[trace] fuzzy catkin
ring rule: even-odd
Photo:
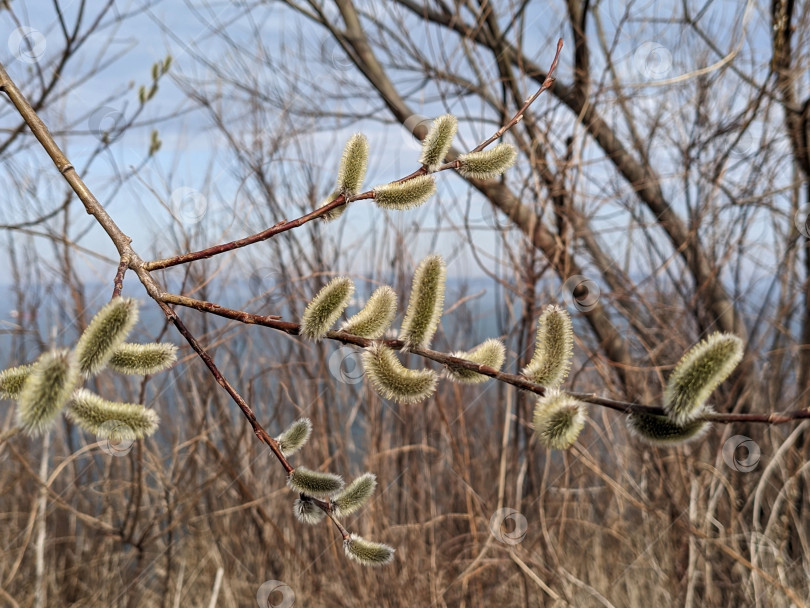
[[[505,359],[505,346],[499,340],[493,339],[489,339],[471,351],[465,352],[461,351],[453,353],[453,356],[464,359],[499,370],[502,366]],[[447,376],[452,380],[463,383],[475,384],[487,381],[490,377],[471,370],[466,368],[458,367],[448,363],[446,371]]]
[[[392,323],[397,311],[397,301],[396,294],[390,286],[380,286],[372,295],[362,310],[353,316],[340,328],[346,332],[369,339],[374,339],[382,337]]]
[[[324,519],[325,513],[322,509],[310,500],[299,498],[294,501],[293,510],[294,514],[299,521],[311,525],[315,525]]]
[[[573,331],[570,316],[563,308],[551,304],[544,310],[538,321],[535,350],[531,361],[523,370],[523,374],[534,382],[546,387],[555,388],[562,384],[569,372],[571,364],[573,341]]]
[[[449,113],[434,120],[428,133],[423,141],[422,152],[419,160],[427,169],[431,173],[437,170],[443,162],[451,146],[457,131],[457,118]]]
[[[301,320],[300,334],[304,337],[316,340],[322,339],[335,323],[347,306],[354,292],[354,285],[349,277],[336,277],[320,290],[307,306]]]
[[[354,480],[332,499],[332,503],[334,512],[337,517],[343,517],[357,511],[365,505],[373,494],[377,484],[375,475],[371,473],[365,473]]]
[[[432,395],[436,389],[437,379],[436,373],[429,369],[413,370],[404,367],[391,348],[379,343],[374,343],[366,349],[362,355],[362,360],[365,373],[370,379],[375,390],[384,398],[407,404],[420,402]]]
[[[417,207],[426,202],[436,191],[435,179],[429,175],[421,175],[402,182],[395,182],[375,187],[373,191],[375,203],[381,208],[391,210],[405,210]]]
[[[37,359],[18,394],[17,422],[26,433],[33,435],[41,434],[49,429],[69,399],[80,378],[79,366],[74,353],[66,350],[58,350],[44,353]]]
[[[367,170],[369,154],[369,144],[365,135],[358,133],[351,136],[344,148],[339,167],[337,183],[337,191],[347,197],[355,195],[360,191]]]
[[[81,372],[86,376],[95,375],[105,367],[117,348],[123,343],[137,321],[138,317],[138,306],[137,301],[131,298],[116,297],[99,310],[81,336],[75,349]]]
[[[422,260],[415,271],[408,305],[400,332],[400,339],[404,341],[407,348],[420,347],[424,348],[428,347],[432,338],[436,332],[443,309],[446,277],[446,269],[443,259],[438,255],[430,255]]]
[[[123,343],[115,349],[108,362],[108,367],[118,373],[134,375],[149,375],[165,370],[176,362],[177,347],[173,344],[161,343],[149,343],[145,344]]]
[[[299,466],[292,471],[288,478],[288,485],[292,490],[317,498],[326,498],[340,491],[344,485],[344,481],[339,475],[311,470],[307,468]]]
[[[279,448],[285,456],[290,456],[306,444],[311,434],[312,428],[312,424],[309,418],[302,418],[296,421],[277,437],[276,440],[279,444]]]
[[[369,146],[367,138],[358,132],[350,138],[344,148],[339,166],[336,189],[321,203],[320,207],[324,207],[341,195],[347,199],[359,193],[367,170],[369,153]],[[338,219],[347,209],[348,203],[344,202],[338,205],[321,215],[319,218],[327,222]]]
[[[669,377],[664,394],[664,407],[671,421],[681,426],[698,416],[707,399],[720,383],[726,379],[737,366],[743,355],[743,344],[741,339],[735,335],[716,332],[690,349],[681,359]]]
[[[326,222],[335,220],[342,216],[349,204],[344,202],[323,213],[318,218]],[[338,191],[335,191],[321,203],[319,207],[322,208],[326,206],[336,199],[336,198],[342,194]]]
[[[533,423],[537,437],[547,448],[562,450],[567,449],[575,442],[584,426],[585,420],[584,408],[581,402],[567,394],[555,389],[549,389],[545,395],[538,398],[533,417]]]
[[[117,439],[124,439],[133,440],[151,436],[157,430],[159,422],[159,416],[154,410],[146,408],[143,405],[108,401],[84,388],[75,390],[66,411],[66,416],[76,424],[101,438],[106,438],[110,433],[115,434]]]
[[[394,554],[394,549],[387,545],[369,541],[355,534],[351,534],[348,538],[344,540],[344,549],[347,556],[353,560],[363,565],[370,566],[379,566],[384,565],[392,561]]]
[[[692,420],[680,425],[671,421],[668,417],[638,412],[632,412],[626,416],[626,423],[630,431],[642,440],[654,445],[673,445],[685,443],[700,438],[712,427],[708,421],[698,420]]]
[[[500,175],[513,165],[517,157],[517,151],[511,144],[501,143],[491,149],[460,155],[459,159],[460,165],[458,170],[462,176],[480,180],[486,180]]]
[[[16,399],[20,393],[26,380],[33,370],[33,364],[27,364],[6,369],[0,373],[0,398],[5,399]]]

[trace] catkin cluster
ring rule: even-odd
[[[371,473],[364,473],[346,486],[342,477],[332,473],[312,470],[303,466],[298,466],[289,473],[287,481],[288,487],[300,495],[293,503],[293,512],[297,519],[303,523],[314,525],[320,523],[328,514],[334,518],[342,518],[357,511],[367,504],[376,489],[376,477]],[[366,540],[359,536],[352,534],[344,537],[344,549],[348,557],[364,565],[373,566],[388,564],[393,558],[394,549],[387,545]],[[311,434],[312,424],[308,418],[302,418],[292,424],[274,440],[287,458],[304,446]]]
[[[61,411],[77,425],[104,439],[114,434],[116,439],[138,439],[152,435],[158,427],[158,414],[142,405],[109,401],[80,386],[82,380],[91,378],[107,368],[124,374],[147,375],[167,369],[175,362],[177,349],[174,345],[161,343],[137,344],[124,342],[138,320],[138,305],[135,300],[116,297],[96,314],[72,350],[64,349],[45,352],[34,363],[11,368],[0,373],[0,397],[17,400],[17,423],[27,434],[38,435],[50,430]]]
[[[435,119],[423,141],[419,162],[423,165],[422,173],[402,180],[376,186],[371,191],[372,197],[377,206],[383,209],[399,211],[411,209],[423,205],[436,191],[435,179],[431,174],[441,169],[446,158],[450,152],[458,126],[457,118],[449,113]],[[345,145],[339,165],[335,189],[320,206],[335,205],[322,211],[320,217],[327,221],[336,219],[344,213],[352,199],[359,195],[368,168],[369,146],[367,138],[361,134],[353,134]],[[455,167],[462,176],[479,180],[491,179],[500,175],[515,163],[517,151],[512,144],[500,143],[492,148],[459,155],[454,165],[447,165],[443,168]],[[339,197],[343,197],[343,202],[338,202]]]

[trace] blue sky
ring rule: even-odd
[[[172,204],[186,226],[206,222],[214,242],[237,237],[265,227],[250,218],[250,206],[238,201],[243,183],[232,174],[234,167],[222,136],[167,76],[160,81],[159,90],[130,129],[92,164],[84,179],[118,223],[124,228],[144,257],[173,254],[177,249],[168,229]],[[98,144],[98,133],[129,119],[138,108],[137,88],[149,85],[151,65],[172,55],[171,74],[207,81],[211,71],[195,56],[195,52],[220,63],[229,61],[229,51],[212,32],[212,28],[180,2],[162,2],[129,18],[119,28],[112,24],[87,44],[60,83],[61,100],[41,114],[76,167],[84,167],[88,156]],[[371,140],[372,156],[366,186],[393,180],[416,168],[419,147],[404,128],[384,126],[374,120],[337,130],[315,131],[303,137],[318,158],[283,158],[292,164],[309,165],[322,172],[323,196],[329,194],[330,174],[335,174],[342,143],[353,133],[361,129]],[[37,146],[29,146],[11,161],[20,171],[37,174],[47,185],[20,197],[12,211],[7,208],[2,221],[10,223],[32,219],[31,206],[26,204],[26,195],[36,194],[41,213],[52,209],[61,198],[62,180]],[[279,54],[301,28],[300,19],[286,10],[274,10],[261,24],[264,53]],[[60,48],[60,36],[55,16],[46,10],[28,13],[29,26],[39,32],[47,44],[37,59],[40,66],[50,66]],[[115,250],[75,203],[73,216],[78,224],[89,228],[79,243],[113,259]],[[368,231],[379,213],[366,201],[346,213],[355,230]],[[6,54],[2,55],[11,74],[25,90],[26,73],[30,74],[31,63]],[[98,57],[121,53],[119,58],[87,80],[77,80]],[[446,174],[439,179],[439,196],[451,194],[461,186],[460,179]],[[143,167],[152,129],[157,129],[162,142],[161,150]],[[230,3],[220,3],[209,19],[228,22],[235,12]],[[396,222],[429,221],[431,213],[424,209],[390,220]],[[115,176],[131,172],[135,165],[141,168],[118,190]],[[308,54],[319,53],[322,41],[306,45]],[[121,7],[122,14],[136,10],[140,3]],[[238,37],[245,28],[237,25],[228,33]],[[67,4],[68,22],[76,6]],[[4,122],[13,124],[17,117],[7,114]],[[288,184],[292,197],[297,184]],[[205,184],[216,183],[216,193]],[[231,214],[233,204],[238,212]]]
[[[111,14],[100,34],[92,38],[69,65],[59,84],[59,101],[41,113],[74,163],[81,168],[98,141],[98,133],[132,117],[138,109],[138,87],[149,86],[151,66],[171,54],[174,65],[131,129],[93,163],[84,177],[145,258],[169,255],[183,248],[172,214],[190,231],[205,227],[209,234],[192,239],[191,249],[246,235],[282,218],[263,216],[245,196],[245,183],[237,177],[225,141],[210,119],[171,78],[199,82],[200,90],[209,94],[219,87],[213,66],[233,66],[234,73],[244,69],[255,52],[255,80],[265,90],[290,88],[291,83],[267,67],[276,61],[290,65],[327,87],[333,78],[350,74],[340,51],[317,29],[277,3],[258,4],[250,19],[242,18],[239,5],[231,2],[205,3],[131,1],[116,4],[116,13],[127,17],[118,25]],[[312,172],[324,196],[329,193],[342,143],[358,129],[369,137],[372,154],[367,187],[398,178],[416,168],[419,149],[407,130],[393,123],[372,94],[367,100],[331,103],[329,109],[366,113],[378,111],[374,119],[341,126],[341,121],[304,125],[299,147],[285,147],[271,169],[291,207],[305,198],[307,183],[294,174]],[[601,25],[607,32],[621,80],[638,86],[634,109],[649,112],[671,103],[667,111],[677,119],[680,97],[661,97],[656,81],[672,80],[717,60],[715,56],[695,57],[683,40],[683,28],[672,23],[680,8],[666,3],[635,4],[629,16],[622,1],[600,4]],[[447,224],[460,224],[469,205],[471,220],[492,227],[494,213],[453,174],[438,176],[439,196],[419,210],[387,215],[362,201],[346,213],[344,230],[360,248],[364,237],[385,223],[406,230],[416,224],[419,232],[408,244],[415,259],[435,249],[455,259],[450,270],[458,274],[481,273],[468,255],[455,255],[463,236],[444,229]],[[50,2],[16,3],[21,24],[0,15],[0,25],[11,46],[0,49],[0,57],[24,91],[37,66],[47,70],[56,59],[63,40]],[[37,188],[19,189],[0,213],[0,223],[28,220],[59,205],[64,187],[59,176],[35,144],[5,159],[19,174],[36,175]],[[572,50],[561,5],[543,3],[542,9],[531,4],[526,21],[528,51],[543,66],[550,61],[553,38],[564,35],[567,45],[559,70],[561,80],[569,81]],[[721,49],[735,49],[742,13],[739,2],[711,3],[700,19],[707,24],[728,23],[712,42]],[[73,207],[73,235],[82,234],[79,244],[113,260],[115,251],[76,202]],[[446,52],[457,58],[460,46],[436,30],[420,26],[411,35],[422,41],[425,55],[432,59]],[[13,48],[20,26],[35,29],[44,44],[34,65]],[[465,113],[478,111],[463,98],[449,96],[445,103],[417,102],[416,112],[432,117],[449,109]],[[622,233],[627,225],[620,208],[602,200],[598,219],[608,232]],[[79,252],[76,260],[93,280],[110,280],[115,268]],[[492,126],[467,122],[461,126],[458,145],[471,147],[491,132]],[[755,14],[750,13],[744,51],[758,53],[767,40]],[[286,129],[277,122],[291,119],[268,107],[266,133],[269,138]],[[152,129],[158,130],[163,147],[152,159],[144,163]],[[495,238],[489,230],[479,230],[475,241],[486,250],[495,252]],[[571,117],[556,109],[562,128],[550,136],[558,141],[570,132]],[[235,104],[224,103],[223,114],[231,114],[237,126],[245,95]],[[82,78],[100,58],[120,55],[87,80]],[[582,151],[586,162],[600,164],[600,149],[588,144]],[[353,267],[339,270],[364,273],[365,256],[357,255],[346,259]],[[597,181],[583,185],[588,196],[598,197],[602,188]],[[69,23],[78,8],[78,2],[61,3]],[[237,53],[223,42],[222,30],[242,45]],[[301,61],[300,56],[333,58],[331,65]],[[16,125],[17,117],[5,110],[2,126]],[[548,100],[541,98],[534,107],[539,114],[549,110]],[[296,96],[296,103],[313,104],[305,89]],[[660,150],[660,167],[672,162],[667,149]],[[46,239],[35,240],[44,255],[51,251]],[[0,268],[7,268],[6,248],[0,246]],[[603,71],[598,54],[594,55],[594,74]],[[621,24],[629,35],[609,37]],[[611,119],[609,91],[605,98],[606,118]],[[119,174],[130,174],[122,187],[117,187]],[[246,139],[253,126],[244,122]],[[488,74],[492,63],[480,67]],[[8,279],[0,270],[0,283]],[[332,224],[323,230],[339,230]]]

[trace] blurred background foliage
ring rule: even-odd
[[[518,372],[531,356],[537,315],[550,302],[569,307],[577,332],[574,367],[565,388],[658,405],[664,380],[684,350],[712,331],[731,331],[746,340],[746,355],[738,371],[712,397],[719,412],[776,412],[810,406],[809,86],[810,10],[801,0],[657,3],[576,0],[560,1],[158,1],[10,0],[0,10],[0,58],[84,178],[144,259],[163,257],[238,238],[315,209],[333,189],[341,148],[354,131],[368,135],[371,151],[367,188],[418,169],[419,143],[433,117],[449,112],[459,117],[458,153],[492,135],[542,83],[560,35],[565,42],[555,85],[504,138],[521,151],[516,165],[500,180],[476,183],[447,172],[438,175],[439,195],[419,209],[393,214],[360,200],[335,223],[315,223],[246,249],[156,273],[169,290],[261,314],[298,320],[307,301],[333,276],[350,273],[358,287],[353,313],[379,284],[391,283],[404,303],[416,263],[428,253],[441,253],[448,263],[447,307],[433,347],[446,351],[469,349],[489,336],[507,342],[507,371]],[[295,520],[283,472],[187,346],[174,370],[139,382],[99,375],[93,390],[157,408],[163,422],[157,437],[115,450],[65,423],[44,440],[15,434],[13,408],[0,403],[0,606],[248,606],[263,592],[267,605],[284,605],[288,597],[262,583],[281,580],[303,606],[426,606],[796,606],[810,604],[807,424],[717,426],[702,442],[675,449],[649,448],[628,435],[622,416],[594,407],[579,443],[565,453],[545,451],[531,436],[532,397],[493,381],[475,388],[442,383],[435,397],[415,407],[383,401],[362,381],[358,354],[347,346],[316,344],[182,309],[178,311],[272,434],[302,415],[314,421],[312,444],[293,461],[353,477],[367,470],[377,474],[379,488],[370,508],[350,518],[352,529],[398,548],[393,565],[369,571],[345,559],[339,538],[329,526],[306,527]],[[25,363],[50,346],[70,344],[108,297],[117,264],[115,250],[67,187],[9,103],[0,105],[0,280],[7,295],[0,307],[0,367]],[[182,341],[147,301],[133,341]],[[133,276],[123,293],[146,298]]]

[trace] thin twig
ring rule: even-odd
[[[265,326],[295,336],[299,335],[300,327],[298,323],[281,320],[278,316],[256,315],[240,310],[236,310],[214,303],[174,294],[165,293],[161,295],[163,302],[182,306],[245,323]],[[541,396],[545,394],[545,387],[535,383],[524,376],[499,371],[491,367],[445,353],[425,348],[410,348],[409,352],[447,366],[458,367],[477,372],[518,388]],[[736,422],[771,424],[782,424],[810,418],[810,410],[799,409],[780,413],[774,412],[766,414],[740,414],[708,413],[698,419],[724,424]],[[583,402],[611,409],[624,414],[635,412],[656,415],[667,415],[662,407],[645,405],[602,397],[592,393],[567,392],[572,396]],[[341,331],[331,331],[326,334],[325,338],[343,343],[365,348],[378,341],[365,338]],[[405,342],[395,339],[379,340],[390,347],[398,350],[405,347]]]
[[[288,474],[292,472],[293,468],[282,452],[277,441],[268,434],[258,421],[252,409],[236,390],[225,378],[215,364],[213,360],[171,308],[161,301],[157,301],[167,318],[171,321],[193,349],[203,361],[217,382],[231,397],[241,410],[250,423],[254,433],[260,441],[268,445]]]
[[[327,204],[291,221],[283,220],[260,232],[237,240],[212,246],[201,250],[144,263],[144,268],[149,271],[163,269],[211,257],[269,239],[325,215],[337,207],[360,200],[374,199],[373,189],[346,199],[342,193]],[[486,140],[474,148],[472,152],[480,151],[499,138],[520,121],[528,108],[542,93],[550,88],[555,82],[553,74],[556,69],[564,41],[560,38],[557,44],[556,52],[548,73],[541,87],[525,101],[523,105],[511,119]],[[427,169],[422,167],[395,182],[404,182],[427,173]],[[457,160],[442,165],[433,173],[459,168],[461,162]]]
[[[554,58],[542,85],[533,95],[526,99],[523,105],[513,117],[492,136],[477,146],[472,152],[477,152],[482,150],[490,144],[501,137],[521,120],[526,111],[543,92],[549,89],[553,86],[556,79],[553,75],[557,67],[563,45],[563,40],[561,37],[558,41],[556,51]]]
[[[84,206],[88,214],[93,216],[117,248],[120,258],[114,282],[114,295],[120,294],[124,274],[128,268],[135,272],[150,297],[156,301],[165,315],[203,361],[216,380],[228,393],[249,421],[257,438],[268,445],[288,475],[294,470],[282,452],[277,441],[271,437],[257,420],[254,413],[248,404],[220,372],[207,352],[199,343],[173,310],[162,299],[163,291],[149,272],[144,262],[131,245],[131,238],[123,232],[85,184],[56,142],[47,127],[10,77],[2,64],[0,64],[0,90],[6,94]],[[345,540],[347,534],[346,529],[332,517]],[[339,197],[333,202],[333,207],[338,205]]]
[[[113,298],[120,296],[122,292],[124,275],[129,267],[130,259],[129,255],[122,255],[118,267],[114,280],[114,287],[112,295]]]
[[[282,220],[273,226],[253,235],[237,240],[217,245],[201,250],[145,263],[144,268],[149,271],[157,270],[208,258],[268,239],[282,233],[298,227],[323,215],[346,202],[344,195],[339,195],[328,204],[291,221]],[[373,198],[373,192],[369,191],[350,198],[348,202]]]
[[[160,295],[164,292],[144,267],[143,261],[131,246],[131,238],[121,230],[83,181],[57,144],[46,126],[11,79],[4,67],[0,63],[0,90],[5,92],[60,172],[80,199],[88,214],[92,215],[105,231],[119,252],[120,260],[116,277],[116,289],[119,275],[123,276],[124,268],[128,267],[134,270],[150,296],[157,301],[164,313],[208,366],[217,381],[231,396],[249,420],[257,436],[270,447],[288,473],[292,470],[291,465],[287,462],[274,439],[270,437],[257,421],[250,407],[238,393],[218,371],[211,358],[191,334],[173,310],[160,301]]]

